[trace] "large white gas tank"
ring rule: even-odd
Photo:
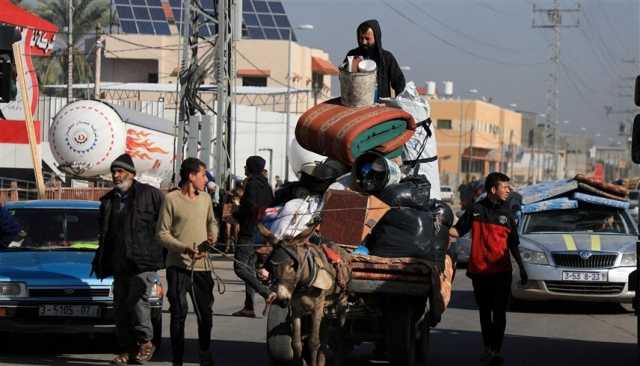
[[[57,113],[50,127],[49,140],[53,154],[61,170],[74,175],[84,177],[93,177],[109,174],[111,162],[125,152],[132,156],[138,175],[148,176],[160,181],[171,177],[172,172],[173,148],[174,140],[171,121],[165,120],[100,101],[84,100],[70,103]]]

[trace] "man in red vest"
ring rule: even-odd
[[[495,365],[504,362],[500,354],[506,326],[506,311],[511,291],[512,271],[510,256],[514,257],[520,269],[521,283],[526,284],[528,277],[523,265],[519,250],[519,240],[516,222],[511,209],[505,203],[511,191],[508,176],[497,171],[488,175],[485,180],[485,189],[487,197],[468,208],[449,232],[452,237],[460,237],[471,231],[472,242],[467,274],[472,280],[475,298],[479,308],[484,348],[481,361]]]

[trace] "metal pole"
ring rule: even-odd
[[[68,34],[67,57],[68,64],[67,67],[67,103],[71,102],[73,98],[73,0],[67,0],[67,13],[68,19],[67,30]]]
[[[99,100],[100,98],[101,69],[101,59],[103,43],[100,26],[98,25],[96,28],[96,51],[95,55],[96,59],[95,66],[94,91],[94,99]]]
[[[268,181],[269,179],[269,184],[272,185],[273,165],[273,149],[271,148],[262,148],[257,151],[267,151],[269,154],[269,174]]]
[[[288,43],[287,70],[287,89],[285,101],[286,124],[285,139],[285,155],[284,178],[285,182],[288,182],[289,176],[289,159],[288,155],[289,151],[290,127],[290,109],[291,69],[291,54],[292,32],[292,28],[289,31]]]
[[[463,141],[462,143],[463,133],[463,99],[460,97],[458,97],[460,105],[460,117],[459,136],[458,153],[459,159],[458,164],[458,168],[457,187],[458,185],[459,187],[462,182],[462,171],[463,173],[462,164],[463,160],[462,155],[462,149]]]
[[[226,125],[227,111],[227,33],[228,26],[227,21],[227,1],[218,1],[218,33],[216,45],[217,49],[216,60],[217,103],[216,134],[216,156],[217,162],[216,167],[216,171],[221,188],[226,177],[226,163],[227,159],[225,155],[224,142],[224,129]]]

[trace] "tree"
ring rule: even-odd
[[[93,65],[89,62],[94,47],[82,47],[82,44],[95,35],[96,26],[100,25],[104,28],[109,22],[110,6],[108,0],[73,0],[73,48],[74,78],[73,82],[80,83],[85,83],[93,81]],[[51,57],[33,60],[41,80],[45,84],[57,84],[66,83],[68,39],[66,31],[68,23],[67,0],[44,0],[35,10],[38,15],[56,25],[60,29],[60,33],[56,36],[58,46],[54,51]]]

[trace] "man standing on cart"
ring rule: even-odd
[[[521,283],[526,284],[528,277],[523,265],[519,249],[519,240],[516,221],[510,208],[506,203],[510,193],[509,177],[499,172],[493,172],[486,177],[485,184],[486,197],[466,210],[454,227],[450,228],[450,236],[458,238],[471,231],[472,242],[467,274],[472,280],[475,298],[479,308],[484,350],[480,361],[495,365],[503,363],[501,351],[506,325],[506,312],[511,290],[512,270],[510,255],[514,257],[520,269]]]
[[[359,25],[357,29],[357,35],[358,47],[349,51],[347,55],[375,61],[377,66],[377,96],[376,100],[380,98],[387,98],[391,97],[391,88],[396,95],[402,92],[405,87],[405,78],[394,55],[389,51],[382,48],[382,37],[380,25],[377,20],[372,19],[364,22]]]

